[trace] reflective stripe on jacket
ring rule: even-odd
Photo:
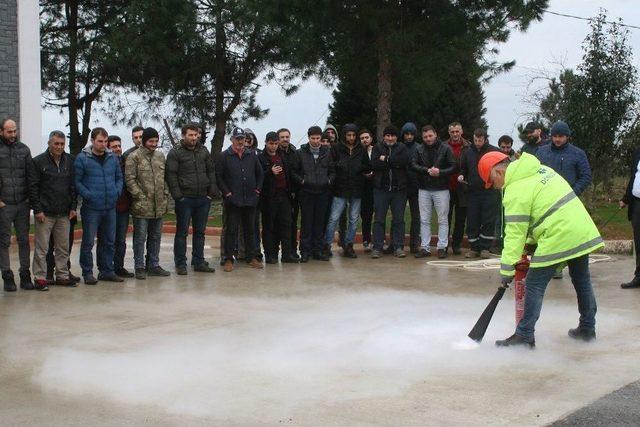
[[[505,229],[504,246],[501,259],[501,275],[510,277],[515,274],[514,266],[521,257],[525,242],[538,244],[531,261],[531,268],[550,266],[584,255],[604,246],[603,240],[593,221],[582,203],[565,180],[551,168],[544,166],[532,155],[525,153],[520,159],[510,164],[507,169],[503,191],[503,200]]]

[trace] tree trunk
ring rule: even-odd
[[[216,34],[215,57],[215,125],[214,135],[212,141],[212,154],[215,158],[222,150],[226,128],[226,123],[227,119],[224,106],[226,50],[226,36],[223,23],[222,8],[219,7],[216,18]]]
[[[65,3],[65,13],[68,23],[69,44],[68,61],[69,59],[67,82],[67,106],[69,119],[70,147],[70,152],[74,155],[80,152],[83,147],[82,138],[79,128],[78,109],[78,100],[76,88],[76,81],[77,73],[76,69],[78,50],[78,36],[77,32],[78,20],[78,4],[76,0],[70,0]]]
[[[388,43],[384,35],[380,35],[377,40],[376,47],[378,59],[378,75],[377,114],[376,121],[377,129],[376,133],[378,141],[382,141],[384,127],[391,125],[392,82],[392,65],[389,53],[389,48]]]

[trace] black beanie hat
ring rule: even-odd
[[[278,141],[279,140],[278,135],[276,132],[271,131],[266,134],[265,142],[276,141]]]
[[[353,132],[357,133],[358,131],[358,127],[356,124],[352,123],[349,123],[345,125],[342,130],[344,135],[346,135],[347,132]]]
[[[383,132],[383,136],[390,135],[398,136],[398,130],[395,126],[391,125],[386,127],[385,127]]]
[[[151,127],[148,127],[143,130],[142,139],[142,144],[145,145],[146,141],[147,141],[152,138],[158,138],[159,140],[159,136],[158,131]]]
[[[322,135],[322,129],[318,126],[313,126],[309,128],[307,134],[309,135],[307,136],[318,135]]]

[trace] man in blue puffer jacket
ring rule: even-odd
[[[104,128],[94,128],[91,133],[91,145],[82,150],[75,160],[75,185],[78,193],[82,198],[81,217],[83,232],[80,253],[80,263],[85,285],[96,285],[98,280],[93,276],[93,260],[92,251],[95,239],[98,238],[97,261],[99,272],[98,279],[103,281],[122,282],[123,280],[116,275],[114,270],[116,207],[117,200],[123,190],[123,176],[119,161],[115,155],[106,149],[108,134]]]
[[[569,142],[571,135],[570,127],[564,121],[559,121],[554,123],[550,131],[552,143],[540,147],[536,153],[536,156],[543,165],[550,167],[562,176],[569,184],[578,197],[583,192],[591,182],[592,178],[590,166],[586,155],[584,151]],[[560,266],[552,278],[556,279],[561,279],[564,266]]]
[[[585,152],[568,141],[571,136],[571,132],[569,127],[564,121],[558,121],[551,128],[551,135],[552,143],[543,146],[538,149],[536,156],[542,164],[550,167],[561,175],[570,185],[576,195],[580,196],[582,192],[586,189],[591,182],[592,178],[591,171]]]

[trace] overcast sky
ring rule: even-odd
[[[517,125],[526,120],[526,115],[536,109],[526,103],[527,85],[533,75],[545,68],[549,73],[559,70],[559,62],[572,69],[581,61],[582,55],[581,43],[589,31],[589,23],[585,21],[545,14],[543,21],[532,24],[526,33],[513,33],[507,43],[500,45],[500,54],[497,59],[503,61],[516,60],[516,66],[509,72],[496,77],[485,87],[487,115],[491,140],[495,142],[500,135],[509,134],[517,141]],[[253,129],[262,145],[266,132],[287,126],[292,132],[292,141],[297,145],[306,138],[306,129],[313,124],[324,126],[332,98],[331,89],[313,80],[304,83],[298,92],[292,96],[286,98],[277,85],[265,86],[258,95],[259,104],[270,109],[270,115],[259,121],[249,121],[240,125]],[[548,10],[585,17],[595,16],[600,8],[607,8],[609,20],[622,17],[626,24],[640,26],[640,5],[638,0],[551,0]],[[92,126],[102,125],[111,133],[122,136],[125,149],[132,145],[129,128],[112,126],[108,119],[100,114],[95,114],[92,120]],[[43,120],[43,135],[56,128],[64,128],[66,120],[54,110],[45,110]],[[634,65],[640,69],[640,30],[631,28],[629,43],[634,53]],[[161,123],[148,123],[144,125],[161,129]],[[425,124],[429,118],[424,118]]]

